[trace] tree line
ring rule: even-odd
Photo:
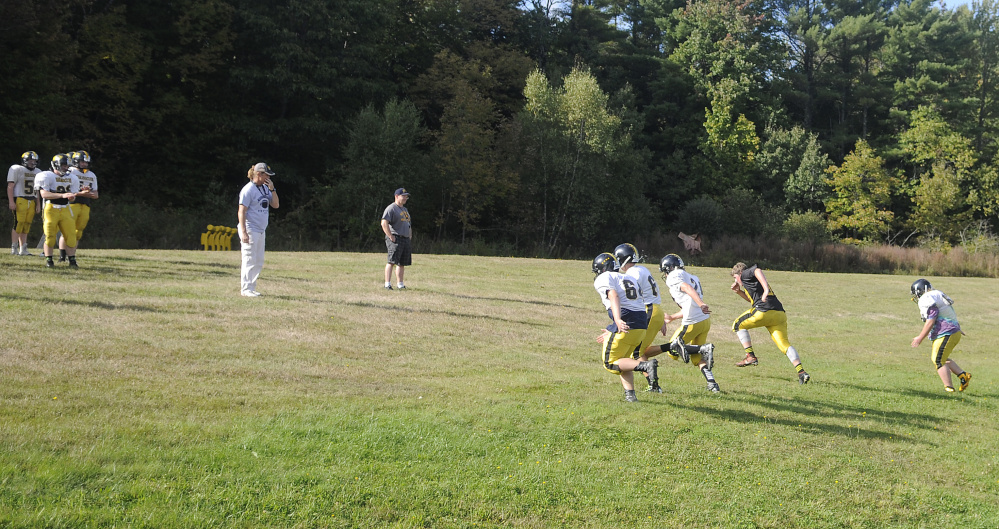
[[[59,151],[89,150],[103,193],[91,227],[106,246],[193,247],[198,225],[230,222],[247,166],[262,159],[275,168],[285,206],[275,213],[273,247],[293,249],[364,249],[381,242],[378,219],[396,187],[407,187],[417,238],[453,245],[485,245],[522,255],[570,255],[667,229],[725,236],[801,237],[936,248],[975,244],[993,249],[999,199],[996,132],[999,125],[999,11],[996,0],[982,0],[954,9],[929,0],[176,0],[6,0],[1,6],[0,149],[12,164],[29,148],[47,159]]]

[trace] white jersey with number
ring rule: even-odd
[[[91,190],[97,193],[98,189],[98,183],[96,175],[94,172],[89,170],[83,171],[77,168],[72,168],[70,172],[78,178],[81,187],[89,185]]]
[[[59,175],[51,171],[44,171],[37,176],[35,180],[35,190],[45,190],[54,193],[76,193],[80,191],[80,186],[78,178],[70,172],[65,175]],[[57,207],[63,207],[66,205],[60,205],[52,204]]]
[[[621,311],[622,320],[633,329],[645,329],[649,324],[641,288],[633,278],[617,272],[609,271],[598,275],[594,282],[594,287],[600,296],[602,302],[611,317],[611,309],[612,303],[608,296],[609,290],[614,290],[618,295]],[[616,331],[616,325],[612,324],[607,330]]]
[[[703,299],[703,294],[700,282],[697,276],[695,276],[682,269],[677,268],[668,274],[666,281],[668,287],[672,298],[682,310],[683,315],[682,324],[687,325],[693,324],[708,319],[709,315],[705,314],[689,295],[680,288],[682,284],[689,284],[697,294]]]
[[[638,265],[633,265],[624,274],[634,279],[641,286],[645,305],[656,304],[661,304],[661,298],[658,285],[650,271],[646,267]]]
[[[19,164],[15,164],[10,167],[8,172],[7,179],[7,183],[14,183],[14,197],[34,197],[34,181],[37,175],[43,172],[38,168],[31,169]]]

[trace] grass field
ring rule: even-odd
[[[928,527],[993,528],[999,526],[999,396],[995,363],[999,286],[995,279],[928,278],[953,298],[966,335],[953,358],[975,376],[967,393],[945,394],[929,360],[929,345],[908,346],[922,325],[907,290],[914,277],[766,272],[788,310],[791,338],[813,380],[799,387],[790,364],[762,332],[752,331],[761,365],[740,370],[732,365],[744,355],[729,326],[745,304],[728,290],[727,269],[687,267],[701,278],[713,316],[719,394],[710,394],[696,368],[667,360],[659,370],[666,393],[626,404],[619,381],[600,367],[596,337],[607,321],[592,284],[589,262],[419,255],[407,274],[408,292],[382,290],[382,254],[268,253],[258,299],[238,297],[239,253],[81,250],[80,271],[46,270],[40,258],[0,256],[0,527],[802,527]]]

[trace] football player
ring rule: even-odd
[[[640,346],[633,354],[633,358],[644,361],[661,353],[660,348],[648,349],[658,332],[665,331],[664,324],[664,315],[661,305],[661,298],[658,285],[649,270],[643,266],[635,266],[641,261],[641,257],[636,247],[629,243],[622,243],[615,248],[614,255],[620,267],[619,271],[634,280],[634,282],[641,286],[648,322],[645,335]],[[649,385],[646,391],[662,393],[662,389],[658,384],[647,378]]]
[[[596,275],[594,286],[612,322],[606,329],[610,333],[605,340],[603,335],[597,340],[602,343],[602,365],[608,372],[619,375],[625,391],[625,401],[630,402],[637,402],[633,380],[633,371],[648,373],[650,384],[658,385],[657,360],[639,361],[632,356],[636,348],[640,347],[648,324],[645,305],[640,285],[632,278],[618,272],[619,267],[614,255],[607,253],[601,253],[593,260],[592,270]]]
[[[90,214],[90,206],[92,200],[99,199],[97,179],[95,173],[89,169],[90,157],[86,151],[78,151],[70,154],[70,170],[78,178],[81,187],[75,201],[70,205],[76,225],[76,231],[77,249],[83,232],[89,222]],[[65,262],[67,255],[67,247],[64,235],[60,237],[59,243],[60,253],[60,262]]]
[[[75,257],[76,243],[76,225],[69,204],[74,201],[80,188],[79,181],[69,170],[69,156],[65,154],[56,154],[51,161],[51,170],[43,172],[35,179],[35,188],[45,203],[43,217],[43,231],[45,235],[44,253],[46,258],[46,267],[53,268],[53,248],[57,245],[58,233],[62,231],[66,240],[70,268],[78,268]]]
[[[748,267],[745,263],[739,262],[730,270],[734,281],[730,288],[734,292],[753,305],[735,320],[733,327],[746,352],[746,357],[735,365],[739,367],[755,366],[759,363],[751,343],[749,329],[763,327],[767,329],[773,341],[795,367],[800,385],[809,382],[810,376],[804,369],[796,349],[789,343],[787,333],[787,320],[783,305],[772,290],[761,269],[756,265]]]
[[[665,283],[675,303],[680,307],[680,311],[665,316],[665,323],[681,319],[680,327],[674,332],[669,345],[655,346],[659,349],[668,348],[670,355],[674,360],[681,359],[686,363],[693,362],[705,377],[707,384],[707,390],[716,393],[720,391],[719,385],[714,378],[712,370],[714,363],[713,355],[714,345],[706,342],[708,332],[711,326],[709,306],[702,299],[703,293],[699,278],[685,270],[683,261],[677,254],[667,254],[660,262],[660,270]]]
[[[35,198],[34,183],[35,177],[42,171],[37,168],[38,156],[33,150],[22,153],[21,164],[14,164],[9,168],[7,178],[7,195],[10,209],[14,216],[14,225],[11,232],[11,255],[33,255],[28,250],[27,236],[35,215],[41,211],[41,205]]]
[[[947,392],[954,392],[951,373],[957,374],[961,383],[958,391],[964,391],[970,383],[971,374],[964,371],[949,357],[960,340],[963,334],[954,309],[952,299],[939,290],[934,289],[926,279],[917,279],[910,287],[911,299],[918,305],[921,318],[925,322],[921,331],[910,343],[913,348],[918,347],[927,336],[932,340],[931,359]]]

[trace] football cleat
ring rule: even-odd
[[[72,269],[77,269],[79,268],[77,263],[74,259],[73,261],[70,261],[68,266]]]
[[[648,374],[648,380],[652,386],[658,385],[658,374],[657,372],[658,360],[654,358],[647,361],[640,362],[634,369],[636,371]]]
[[[385,290],[389,290],[389,291],[393,290],[392,286],[388,285],[387,284],[384,288]]]
[[[659,394],[663,393],[663,391],[661,387],[657,383],[653,385],[650,385],[646,390],[647,392],[654,393],[659,393]]]
[[[951,386],[945,386],[945,391],[948,392],[953,392],[956,390]]]
[[[711,370],[714,364],[713,353],[715,346],[712,344],[707,344],[700,347],[700,352],[703,361],[706,365],[707,369]]]
[[[638,402],[638,400],[634,390],[626,390],[625,393],[625,401],[630,402]]]
[[[54,262],[50,259],[48,260],[46,260],[46,265],[44,265],[48,268],[54,268]]]
[[[741,367],[754,366],[758,365],[758,359],[755,355],[747,354],[745,358],[741,361],[735,364],[737,367]]]
[[[402,285],[398,286],[397,285],[397,289],[401,291],[402,290],[408,290],[406,286]]]
[[[972,377],[971,374],[967,372],[962,373],[958,375],[959,380],[960,378],[961,383],[958,390],[963,392],[967,388],[970,383]]]
[[[670,345],[670,350],[675,354],[685,363],[689,363],[690,360],[689,353],[686,349],[686,347],[682,337],[677,337]]]
[[[720,388],[717,382],[708,382],[707,385],[707,390],[708,390],[714,393],[718,393],[720,392]]]
[[[32,256],[35,254],[30,253],[26,246],[25,248],[21,248],[19,255],[24,256]]]
[[[11,255],[18,255],[18,250],[16,246],[12,245],[11,250]]]
[[[810,375],[807,372],[803,371],[799,373],[798,374],[799,384],[803,385],[808,383],[810,379]]]

